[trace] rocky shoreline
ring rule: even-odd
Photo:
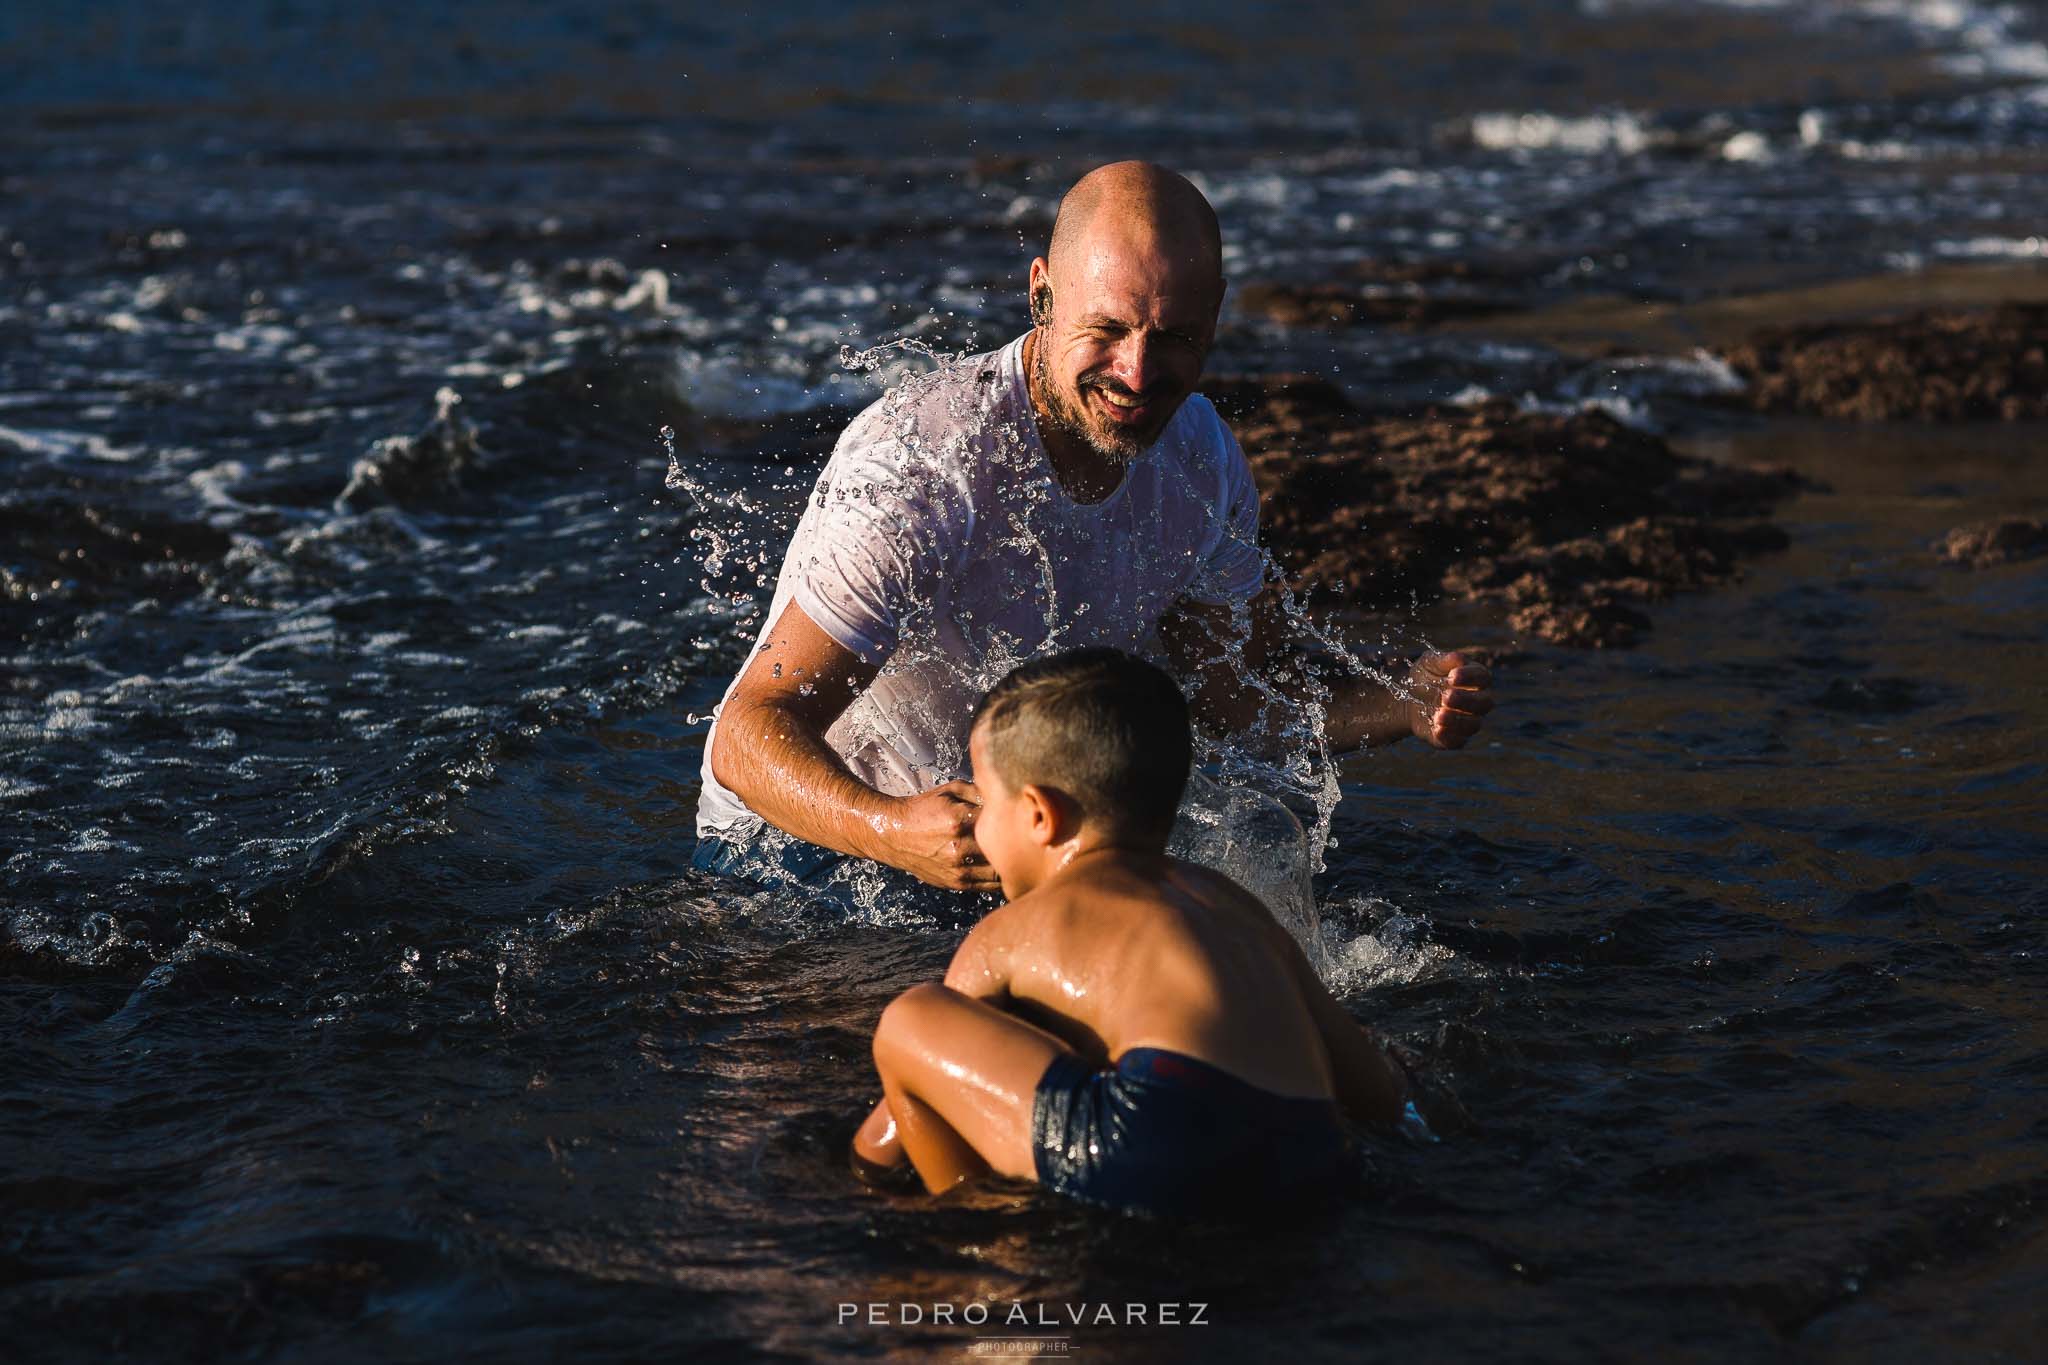
[[[1806,323],[1762,328],[1726,353],[1726,361],[1748,383],[1742,403],[1764,413],[1799,413],[1859,420],[2048,420],[2048,304],[2009,303],[1987,310],[1933,310],[1866,321]]]
[[[1810,483],[1787,468],[1733,468],[1679,454],[1661,437],[1624,426],[1598,411],[1536,413],[1499,401],[1394,414],[1360,410],[1332,385],[1302,374],[1213,380],[1204,387],[1238,432],[1266,500],[1264,536],[1300,588],[1324,600],[1367,609],[1394,609],[1447,595],[1500,605],[1517,635],[1574,647],[1628,646],[1651,627],[1647,607],[1682,593],[1736,580],[1743,560],[1788,543],[1767,518],[1777,502]],[[1864,287],[1863,303],[1905,287],[1888,279],[1826,287],[1833,293],[1641,306],[1657,336],[1630,336],[1620,304],[1559,314],[1585,355],[1653,353],[1700,332],[1746,387],[1717,401],[1747,412],[1858,421],[2013,422],[2048,420],[2048,302],[2028,300],[2040,284],[2023,280],[1999,303],[1989,273],[1976,278],[1933,276],[1927,290],[1953,290],[1964,303],[1834,321],[1771,321],[1812,307],[1828,318]],[[1364,262],[1325,282],[1253,282],[1234,295],[1239,316],[1285,327],[1449,328],[1486,333],[1492,318],[1514,335],[1544,340],[1548,313],[1530,311],[1486,271],[1456,265]],[[1976,570],[2048,554],[2048,521],[2019,515],[1957,527],[1931,547],[1940,562]],[[1587,321],[1605,317],[1617,330],[1603,342]]]
[[[2010,516],[1955,528],[1933,547],[1943,563],[1962,568],[1984,569],[2048,554],[2048,522],[2038,518]]]
[[[1238,314],[1288,326],[1329,327],[1380,325],[1423,327],[1454,319],[1482,318],[1521,310],[1526,306],[1514,298],[1511,279],[1459,262],[1363,262],[1352,268],[1344,279],[1311,283],[1254,282],[1235,292],[1234,306]]]
[[[1506,401],[1388,416],[1360,410],[1332,385],[1304,375],[1210,381],[1204,388],[1237,431],[1265,499],[1263,535],[1281,563],[1313,599],[1386,610],[1449,594],[1502,605],[1517,634],[1568,646],[1605,647],[1633,644],[1651,625],[1643,606],[1737,578],[1741,559],[1785,546],[1784,533],[1757,518],[1807,482],[1787,469],[1734,468],[1679,454],[1660,437],[1632,429],[1597,410],[1566,415],[1524,412]]]

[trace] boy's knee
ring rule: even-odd
[[[882,1058],[885,1048],[896,1042],[905,1040],[927,1025],[937,1012],[945,1008],[956,994],[941,984],[927,982],[907,989],[885,1007],[874,1036],[874,1050],[878,1063]]]

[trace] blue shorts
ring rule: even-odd
[[[1035,1168],[1044,1187],[1086,1202],[1130,1212],[1222,1215],[1295,1207],[1318,1195],[1326,1196],[1343,1182],[1348,1168],[1348,1142],[1335,1101],[1277,1096],[1206,1063],[1166,1049],[1139,1048],[1124,1052],[1113,1068],[1101,1069],[1067,1052],[1051,1062],[1036,1088],[1033,1112]]]

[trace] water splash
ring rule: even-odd
[[[891,377],[878,400],[857,418],[803,507],[810,514],[844,506],[874,520],[870,530],[912,563],[922,551],[912,522],[969,496],[981,524],[963,539],[966,562],[924,563],[927,581],[949,585],[977,578],[970,601],[939,587],[902,603],[896,638],[875,679],[829,727],[827,738],[872,784],[902,796],[972,773],[961,724],[977,696],[1019,664],[1065,649],[1106,644],[1169,662],[1156,630],[1160,612],[1171,606],[1156,587],[1186,581],[1188,548],[1149,533],[1129,469],[1119,489],[1097,503],[1075,503],[1059,484],[1033,421],[1016,413],[1015,372],[905,336],[864,349],[841,346],[840,363],[850,372]],[[1251,531],[1225,526],[1231,548],[1251,561],[1297,644],[1287,691],[1246,656],[1252,625],[1248,604],[1240,602],[1216,648],[1233,690],[1256,701],[1255,739],[1197,740],[1202,777],[1192,786],[1177,835],[1176,850],[1233,877],[1262,896],[1322,970],[1327,967],[1313,891],[1341,790],[1325,731],[1333,696],[1330,679],[1365,679],[1402,695],[1403,680],[1314,620]],[[691,499],[705,593],[757,621],[777,565],[819,549],[802,540],[783,544],[784,526],[743,492],[722,490],[679,455],[674,430],[663,428],[668,487]],[[1214,494],[1196,487],[1169,442],[1139,456],[1156,496],[1205,508]],[[891,879],[851,868],[838,889],[871,917],[891,916]],[[787,837],[764,828],[748,836],[773,857]],[[968,479],[989,481],[970,496]]]

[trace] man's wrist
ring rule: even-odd
[[[1396,693],[1391,686],[1367,675],[1353,679],[1350,686],[1334,698],[1330,710],[1329,738],[1333,747],[1341,750],[1389,744],[1416,733],[1417,712],[1415,707]]]
[[[860,795],[851,805],[854,817],[847,830],[849,850],[854,856],[896,867],[894,840],[890,836],[898,826],[903,800],[863,786]]]

